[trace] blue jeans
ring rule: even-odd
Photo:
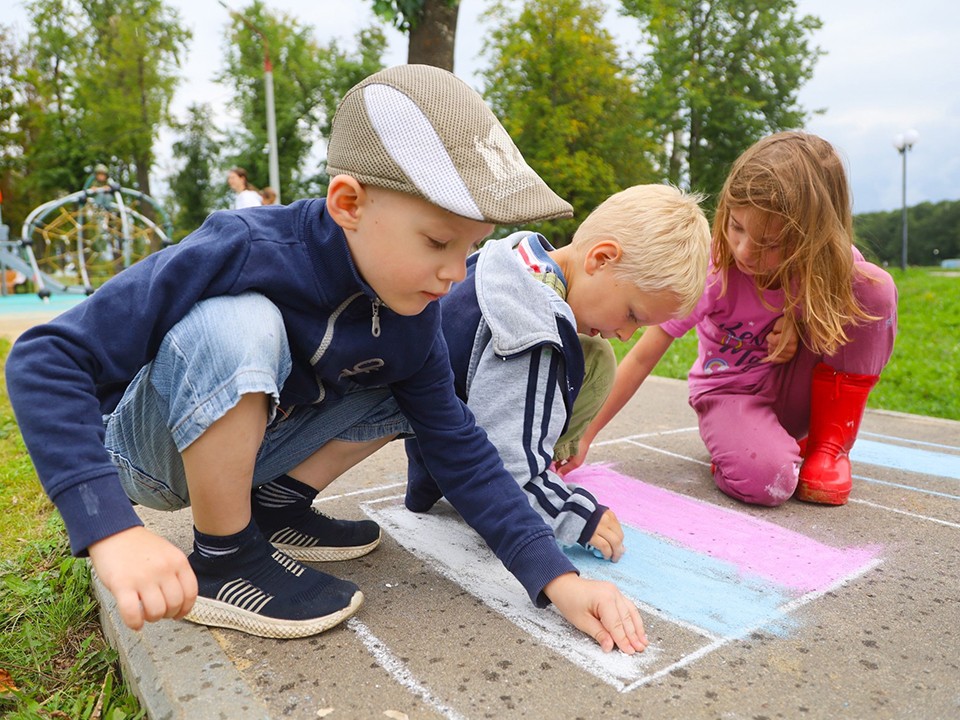
[[[114,412],[104,417],[106,432],[105,445],[118,471],[127,496],[141,505],[162,510],[176,510],[191,504],[180,453],[237,403],[243,394],[262,393],[271,398],[268,426],[256,460],[252,488],[265,483],[296,467],[332,439],[361,443],[411,430],[387,387],[364,388],[358,385],[342,398],[315,405],[297,407],[286,416],[277,417],[277,402],[292,365],[284,324],[279,310],[262,295],[250,294],[215,297],[198,303],[165,337],[155,358],[135,376]]]

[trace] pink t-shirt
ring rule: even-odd
[[[769,355],[766,340],[776,321],[783,313],[784,295],[782,290],[765,291],[763,297],[769,307],[762,302],[752,278],[744,275],[735,267],[729,268],[726,292],[721,296],[721,277],[711,265],[705,291],[693,313],[685,319],[666,322],[659,327],[675,338],[682,337],[691,327],[696,327],[698,338],[698,356],[689,373],[688,384],[692,400],[708,390],[723,388],[747,390],[756,384],[776,366],[760,362]]]

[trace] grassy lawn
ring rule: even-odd
[[[135,697],[126,690],[120,677],[116,653],[106,645],[98,624],[97,607],[90,591],[90,574],[86,560],[71,558],[61,520],[42,492],[14,420],[4,385],[0,394],[0,639],[0,716],[8,720],[130,720],[144,716]],[[9,347],[9,342],[0,341],[0,376]]]
[[[0,390],[0,630],[0,716],[14,720],[52,719],[69,720],[125,720],[143,717],[143,712],[121,681],[114,651],[107,647],[97,625],[96,607],[89,590],[89,571],[85,561],[70,558],[62,525],[40,488],[21,439],[3,386]],[[906,272],[892,271],[900,291],[899,334],[894,355],[875,391],[870,395],[870,407],[960,420],[960,277],[943,275],[932,269],[911,269]],[[683,380],[696,354],[696,336],[692,332],[675,342],[654,373]],[[10,344],[0,340],[0,375]],[[632,344],[613,342],[620,358]]]

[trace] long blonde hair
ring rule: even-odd
[[[874,319],[860,307],[853,292],[854,266],[852,251],[853,238],[851,198],[843,161],[831,144],[818,136],[802,132],[793,131],[774,134],[762,139],[749,148],[736,160],[721,191],[714,223],[712,245],[714,264],[721,272],[725,288],[727,270],[735,263],[727,241],[727,227],[731,209],[752,208],[783,220],[783,230],[775,241],[780,254],[778,266],[768,275],[755,277],[759,291],[777,287],[782,288],[785,298],[784,313],[797,323],[806,344],[814,353],[830,355],[850,340],[844,327]]]

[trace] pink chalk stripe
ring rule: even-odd
[[[835,548],[816,541],[807,536],[740,512],[725,509],[666,490],[618,473],[604,465],[587,465],[568,475],[567,479],[586,488],[616,513],[621,522],[639,530],[656,534],[695,551],[735,564],[742,573],[760,576],[783,586],[806,592],[824,589],[861,569],[881,553],[882,546]],[[824,517],[824,524],[837,521],[834,513]]]

